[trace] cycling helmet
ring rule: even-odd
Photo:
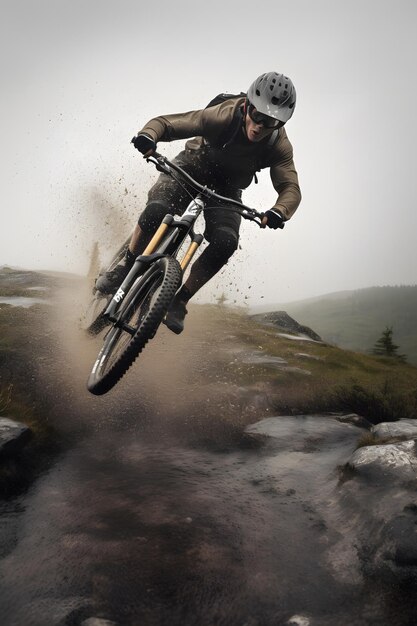
[[[274,72],[270,72],[261,75],[250,86],[247,93],[247,97],[249,101],[259,112],[279,120],[283,123],[287,122],[293,114],[296,102],[296,93],[292,80],[282,74]]]

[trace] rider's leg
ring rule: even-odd
[[[143,231],[138,222],[135,227],[130,241],[128,249],[132,255],[136,257],[142,253],[150,240],[151,236]]]
[[[229,259],[236,250],[239,242],[239,233],[241,222],[241,217],[238,213],[231,211],[224,207],[220,207],[217,209],[206,211],[204,215],[206,223],[205,237],[209,243],[209,245],[193,265],[189,277],[184,286],[184,296],[189,299],[205,284],[227,263]],[[215,189],[222,195],[241,201],[241,191],[236,189],[224,188]]]
[[[218,228],[212,236],[210,243],[193,265],[189,276],[184,285],[184,290],[189,299],[196,294],[198,290],[220,271],[237,249],[238,245],[238,236],[234,229],[225,226]]]
[[[184,328],[184,319],[187,312],[186,304],[204,284],[205,284],[224,266],[238,247],[238,235],[235,229],[227,226],[217,228],[211,236],[209,245],[193,265],[189,276],[187,280],[175,297],[170,308],[166,318],[165,323],[171,330],[177,334],[181,333]]]

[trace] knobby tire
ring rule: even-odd
[[[119,307],[120,321],[136,328],[136,332],[132,335],[121,329],[119,325],[113,325],[108,332],[90,375],[87,385],[89,391],[96,395],[101,395],[113,388],[126,372],[141,352],[149,340],[153,338],[166,313],[173,298],[181,283],[182,277],[182,271],[177,259],[166,257],[155,262],[134,284]],[[132,325],[132,318],[136,319]]]

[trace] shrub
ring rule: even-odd
[[[356,413],[364,417],[373,424],[384,422],[396,421],[403,418],[417,418],[417,389],[412,390],[407,393],[401,393],[397,391],[389,381],[385,381],[383,384],[377,387],[365,387],[359,384],[353,384],[350,386],[340,386],[336,388],[333,395],[335,404],[339,410],[347,411]]]

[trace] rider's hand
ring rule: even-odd
[[[146,157],[151,156],[155,151],[157,147],[155,141],[151,137],[146,134],[139,134],[132,138],[131,143],[133,143],[134,147]]]
[[[280,229],[284,228],[285,221],[280,213],[274,208],[265,212],[264,216],[262,220],[262,227],[268,226],[269,228],[276,229],[280,228]]]

